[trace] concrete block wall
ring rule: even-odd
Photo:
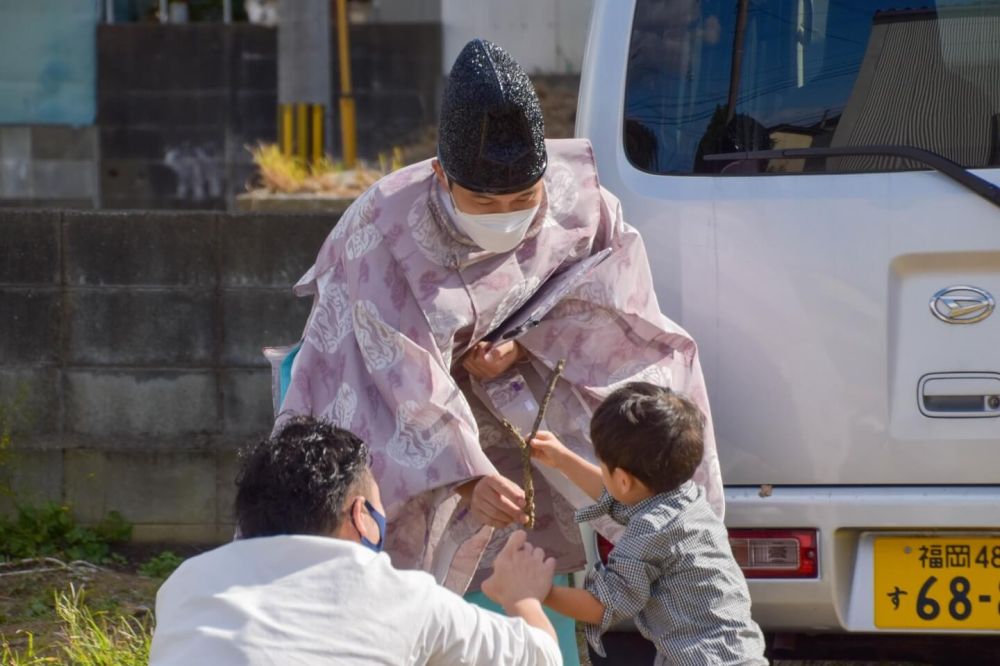
[[[248,24],[116,24],[99,26],[97,35],[98,63],[97,121],[99,136],[101,206],[110,209],[156,208],[163,209],[225,209],[255,176],[248,146],[277,140],[277,30]],[[350,38],[353,90],[356,103],[359,156],[369,161],[418,135],[423,128],[435,124],[441,80],[441,26],[420,24],[352,24]],[[341,153],[337,92],[331,100],[331,143],[335,154]],[[339,91],[339,63],[334,32],[329,73],[334,91]]]
[[[77,127],[53,125],[0,125],[0,206],[34,206],[44,200],[45,205],[67,208],[91,209],[99,206],[99,190],[97,132],[93,126]]]
[[[253,174],[251,157],[245,146],[276,141],[276,94],[277,78],[275,29],[245,24],[197,24],[175,25],[145,24],[100,25],[97,35],[98,77],[97,101],[101,167],[100,181],[103,208],[224,209]]]
[[[135,540],[217,542],[232,537],[231,510],[238,446],[271,430],[270,371],[260,352],[261,346],[291,342],[299,337],[311,303],[291,296],[290,286],[305,272],[336,220],[324,215],[282,216],[189,213],[32,211],[0,209],[0,404],[20,403],[13,450],[0,471],[22,502],[51,500],[71,503],[82,521],[93,522],[115,509],[135,525]],[[13,499],[0,497],[0,511],[10,511]]]

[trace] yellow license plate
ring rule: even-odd
[[[1000,629],[1000,536],[978,537],[933,537],[915,536],[876,537],[874,543],[874,617],[876,626],[883,629],[905,628],[928,629]]]

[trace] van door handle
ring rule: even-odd
[[[918,385],[918,407],[923,415],[934,418],[994,418],[1000,416],[1000,373],[972,372],[963,373],[933,373],[922,376]]]

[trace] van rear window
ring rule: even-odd
[[[1000,0],[941,0],[919,9],[896,10],[902,3],[894,0],[637,0],[630,45],[625,98],[624,145],[629,161],[642,170],[659,174],[770,173],[886,171],[925,168],[901,158],[879,156],[714,162],[704,159],[709,154],[770,149],[888,145],[907,145],[934,151],[968,168],[1000,167]]]

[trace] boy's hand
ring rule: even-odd
[[[530,442],[531,450],[531,456],[540,463],[549,467],[560,468],[570,452],[568,448],[552,433],[547,431],[539,431],[535,438]]]
[[[482,590],[490,599],[499,604],[510,614],[510,610],[518,603],[527,599],[541,601],[546,597],[551,589],[556,563],[555,559],[550,557],[546,559],[544,551],[526,542],[526,533],[521,529],[512,534],[494,561],[492,575],[482,583]]]
[[[513,365],[525,357],[525,351],[517,341],[509,341],[496,345],[485,342],[479,342],[463,357],[462,366],[474,377],[481,380],[492,379],[504,373]]]

